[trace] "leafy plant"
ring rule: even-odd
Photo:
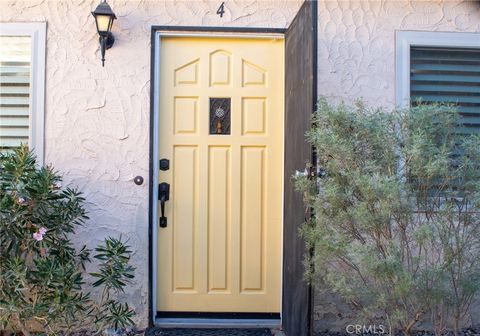
[[[84,284],[83,273],[85,263],[89,261],[89,251],[84,247],[78,252],[72,245],[69,235],[74,233],[75,227],[83,224],[87,217],[82,206],[84,200],[78,191],[69,188],[60,190],[60,178],[50,167],[36,168],[35,158],[26,146],[18,149],[12,154],[1,154],[0,159],[0,263],[2,271],[0,273],[0,319],[2,330],[8,326],[16,330],[20,330],[27,336],[31,330],[42,329],[51,332],[61,329],[68,331],[77,326],[80,320],[79,315],[85,313],[90,296],[82,292],[80,287]]]
[[[119,303],[114,297],[123,292],[126,285],[130,280],[134,278],[134,268],[129,263],[131,252],[128,246],[119,239],[109,237],[104,241],[104,245],[99,246],[94,250],[98,253],[93,257],[100,261],[99,272],[89,273],[98,280],[93,283],[93,287],[103,287],[100,301],[94,309],[95,322],[99,327],[99,331],[107,327],[117,330],[121,327],[127,327],[134,324],[132,318],[135,314],[133,310],[129,308],[127,303]]]
[[[321,98],[307,140],[317,148],[319,166],[327,173],[321,178],[311,181],[305,176],[296,176],[297,188],[304,192],[306,204],[313,209],[314,217],[303,226],[301,233],[306,241],[308,250],[313,250],[313,256],[306,261],[308,279],[324,284],[347,300],[366,317],[373,320],[381,312],[390,326],[390,335],[399,327],[408,335],[419,322],[429,318],[439,336],[449,324],[458,333],[460,323],[480,289],[480,154],[480,137],[468,134],[458,123],[459,117],[453,106],[423,104],[395,113],[369,109],[360,102],[353,106],[331,104]]]
[[[103,286],[103,295],[97,304],[83,288],[85,284],[84,275],[86,263],[90,262],[90,252],[85,246],[78,250],[73,246],[71,239],[77,227],[84,224],[87,217],[83,205],[84,199],[78,190],[68,188],[61,190],[61,177],[50,167],[37,167],[34,156],[25,145],[11,153],[0,153],[0,326],[2,330],[8,329],[28,335],[32,332],[41,331],[51,334],[63,333],[68,334],[77,329],[96,323],[99,328],[110,326],[116,329],[133,324],[134,311],[117,300],[114,291],[122,291],[128,280],[133,278],[134,269],[129,263],[131,252],[121,239],[107,238],[103,244],[95,249],[97,253],[94,257],[100,261],[99,272],[91,274],[98,279],[92,286]]]

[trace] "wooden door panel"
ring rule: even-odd
[[[166,205],[167,227],[158,229],[157,306],[159,311],[218,312],[280,312],[283,166],[283,40],[241,38],[162,38],[160,63],[159,157],[171,160],[170,171],[159,171],[159,181],[170,184],[170,199]]]

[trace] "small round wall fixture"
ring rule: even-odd
[[[141,176],[136,176],[134,179],[134,183],[137,185],[142,185],[144,181],[144,178]]]
[[[99,35],[99,39],[101,50],[102,62],[102,66],[104,66],[105,56],[105,50],[111,48],[113,45],[115,40],[111,30],[113,23],[113,21],[117,18],[108,3],[104,0],[97,7],[92,13],[95,19],[96,27],[97,31]]]

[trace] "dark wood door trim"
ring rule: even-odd
[[[158,225],[158,218],[153,218],[152,208],[157,206],[157,201],[154,197],[154,174],[159,173],[154,170],[154,151],[156,150],[154,140],[154,133],[156,128],[155,121],[155,96],[158,92],[158,83],[155,82],[156,60],[156,50],[158,42],[157,33],[162,32],[187,32],[196,33],[200,32],[209,33],[213,35],[223,33],[254,34],[278,34],[285,35],[287,29],[283,28],[244,27],[218,27],[196,26],[178,26],[156,25],[151,27],[150,74],[150,118],[149,141],[149,198],[148,219],[149,223],[148,228],[148,302],[148,323],[149,327],[153,326],[157,312],[154,309],[153,300],[156,300],[153,294],[154,278],[155,277],[153,264],[156,262],[156,251],[154,245],[154,225]]]
[[[304,272],[303,262],[306,251],[304,242],[299,236],[299,229],[302,224],[311,214],[305,211],[302,194],[295,191],[292,176],[295,170],[303,170],[307,162],[315,162],[314,152],[311,146],[305,142],[305,132],[309,129],[311,116],[316,107],[317,93],[317,1],[305,1],[286,32],[285,49],[285,163],[284,196],[283,286],[282,305],[282,325],[287,336],[306,336],[312,334],[312,323],[313,295],[311,286],[306,283],[303,278]]]

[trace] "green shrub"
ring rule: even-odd
[[[304,176],[296,176],[297,188],[304,192],[306,204],[313,210],[314,217],[303,226],[301,233],[313,255],[306,260],[307,278],[339,294],[371,320],[381,312],[389,325],[391,333],[399,327],[408,335],[417,323],[429,318],[438,335],[450,324],[456,332],[470,305],[480,288],[480,147],[480,136],[460,134],[462,130],[457,124],[458,116],[453,107],[440,105],[419,105],[397,113],[368,109],[360,102],[353,106],[342,104],[335,106],[321,98],[307,139],[317,150],[318,164],[327,174],[313,181]]]
[[[119,292],[123,292],[126,285],[130,280],[134,278],[134,268],[129,263],[131,252],[128,247],[120,240],[110,237],[104,240],[104,244],[94,249],[98,253],[93,257],[101,261],[99,268],[99,272],[90,273],[94,278],[99,279],[93,283],[94,287],[103,287],[102,294],[98,303],[94,306],[93,311],[95,318],[95,323],[100,331],[107,327],[117,330],[121,327],[126,327],[134,324],[132,318],[135,312],[129,308],[128,303],[121,304],[115,297]]]
[[[128,307],[117,302],[111,294],[112,288],[122,291],[125,284],[124,278],[133,278],[133,268],[128,264],[131,253],[122,241],[111,238],[105,240],[105,246],[96,248],[98,253],[104,251],[103,256],[95,255],[101,262],[99,274],[93,275],[99,279],[94,285],[103,285],[109,298],[96,304],[82,288],[85,283],[84,276],[85,264],[89,262],[90,251],[84,247],[78,250],[73,246],[71,239],[75,234],[75,229],[84,223],[87,218],[83,205],[84,200],[80,192],[71,188],[61,189],[61,178],[49,167],[37,167],[34,155],[24,146],[11,153],[0,153],[0,328],[21,331],[26,335],[33,331],[42,331],[50,334],[62,332],[67,334],[90,323],[102,321],[101,326],[117,328],[133,324],[131,320],[133,313]],[[111,279],[107,274],[117,274]]]

